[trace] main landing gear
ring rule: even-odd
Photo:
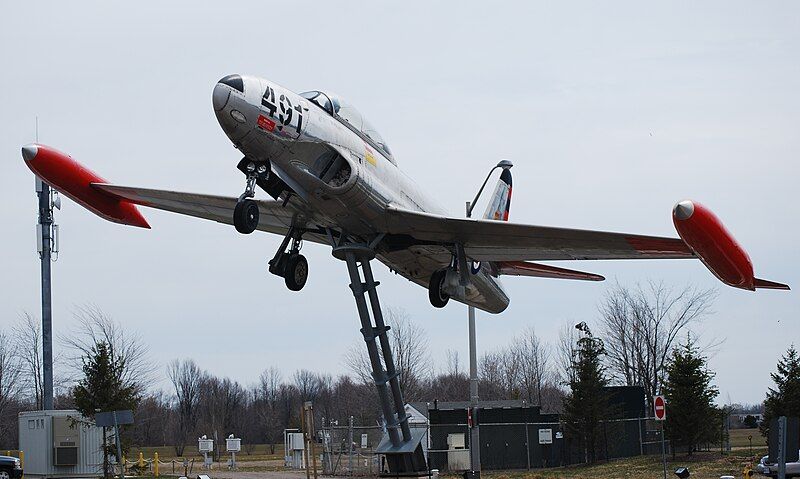
[[[237,167],[246,174],[246,189],[239,197],[234,209],[233,222],[237,232],[244,234],[249,234],[256,230],[259,224],[259,210],[258,203],[252,199],[255,195],[255,186],[261,182],[262,188],[270,173],[270,166],[268,161],[257,161],[243,158]],[[291,227],[287,233],[275,256],[269,262],[269,272],[284,278],[287,288],[293,291],[300,291],[307,282],[309,270],[308,263],[305,257],[299,253],[302,245],[302,237],[303,231],[299,228]],[[291,246],[287,252],[290,242]]]
[[[447,271],[447,269],[442,269],[433,273],[428,286],[429,298],[431,305],[437,308],[443,308],[448,302],[450,298],[449,294],[445,293],[443,289]]]
[[[446,268],[438,270],[432,274],[428,286],[429,298],[431,305],[437,308],[443,308],[448,302],[453,293],[458,297],[464,297],[469,280],[469,276],[467,262],[467,258],[462,244],[456,244],[453,258],[450,265]],[[456,274],[457,278],[452,277]],[[448,278],[448,274],[452,275]]]
[[[259,212],[258,203],[252,199],[255,195],[255,187],[259,179],[267,179],[270,169],[268,162],[253,161],[246,158],[241,161],[246,163],[245,169],[247,177],[245,190],[239,198],[234,209],[233,222],[236,229],[239,233],[245,234],[249,234],[257,229],[259,222]]]
[[[300,291],[305,285],[307,281],[309,272],[308,262],[304,256],[299,253],[302,245],[302,232],[297,228],[291,227],[273,259],[269,261],[269,272],[276,275],[284,278],[287,288],[292,291]],[[291,246],[288,252],[285,250],[291,241]]]

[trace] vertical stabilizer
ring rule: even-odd
[[[485,212],[484,219],[504,221],[508,221],[511,201],[512,189],[512,177],[510,169],[503,169],[499,180]]]

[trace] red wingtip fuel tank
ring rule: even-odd
[[[74,160],[70,156],[55,149],[41,144],[30,144],[22,147],[22,154],[26,164],[37,176],[60,192],[101,217],[113,222],[145,228],[151,228],[134,204],[109,195],[91,186],[92,183],[108,183],[103,178],[83,166]]]
[[[683,240],[702,261],[713,274],[724,283],[731,286],[752,291],[756,289],[753,266],[749,256],[724,226],[716,215],[699,203],[685,200],[676,204],[673,210],[673,222],[679,235]]]

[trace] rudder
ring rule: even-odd
[[[510,169],[504,168],[498,181],[497,185],[484,214],[484,219],[503,221],[508,221],[510,209],[512,190],[512,177]]]

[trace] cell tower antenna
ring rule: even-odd
[[[53,359],[52,336],[52,304],[51,281],[51,258],[57,257],[58,251],[57,243],[54,244],[54,238],[58,237],[57,228],[53,221],[53,208],[54,204],[49,185],[37,177],[36,188],[38,199],[38,211],[37,240],[41,266],[42,320],[42,340],[43,380],[42,403],[38,406],[45,410],[53,410]],[[35,116],[35,140],[38,145],[38,117]]]

